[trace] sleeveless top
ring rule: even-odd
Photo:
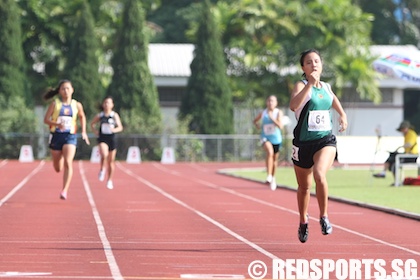
[[[332,133],[332,121],[330,109],[331,109],[333,101],[333,94],[329,84],[321,81],[321,88],[313,87],[305,99],[305,101],[302,106],[295,111],[295,116],[298,121],[298,123],[293,132],[295,140],[299,142],[311,141],[320,139]],[[307,84],[306,80],[302,81]]]
[[[270,119],[267,109],[265,109],[262,113],[262,118],[261,135],[261,139],[266,139],[270,142],[275,145],[283,143],[282,142],[282,136],[280,128]],[[273,114],[274,118],[277,118],[280,110],[276,107],[273,111]]]
[[[78,112],[77,105],[77,101],[74,99],[72,99],[70,105],[63,104],[60,98],[54,98],[55,105],[51,119],[54,122],[64,123],[64,127],[65,128],[61,129],[57,126],[50,126],[50,132],[55,133],[66,133],[75,134],[77,130],[77,123],[76,123]]]
[[[116,112],[112,111],[111,112],[107,117],[104,112],[99,113],[99,121],[100,125],[99,130],[99,135],[111,135],[115,134],[110,130],[116,126],[115,118],[114,117],[115,113]]]

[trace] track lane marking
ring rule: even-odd
[[[0,163],[0,168],[7,164],[8,162],[8,161],[6,158],[4,161],[3,159]]]
[[[126,168],[119,163],[117,165],[123,172],[136,179],[145,185],[161,194],[166,197],[170,200],[180,205],[201,217],[205,220],[219,228],[225,232],[259,252],[268,257],[272,259],[278,259],[279,257],[267,251],[261,247],[235,232],[230,229],[219,222],[213,219],[202,212],[194,208],[163,190],[157,186],[145,179],[132,172],[130,169]]]
[[[0,207],[8,200],[18,191],[37,173],[39,172],[44,165],[45,163],[46,162],[42,160],[37,167],[30,172],[21,182],[17,185],[4,197],[0,200]]]
[[[180,173],[169,169],[161,165],[157,164],[153,164],[156,168],[160,170],[180,177],[186,178],[209,187],[215,189],[246,199],[268,206],[290,213],[294,214],[299,215],[298,211],[293,210],[262,200],[258,199],[254,197],[237,192],[231,189],[220,186],[200,179],[190,178],[184,176]],[[348,233],[356,235],[384,245],[410,253],[415,255],[420,256],[420,252],[404,247],[391,243],[385,241],[360,232],[355,231],[345,227],[333,223],[333,226],[342,230]],[[310,217],[311,220],[318,221],[316,218]]]
[[[104,253],[108,262],[108,265],[110,269],[112,276],[114,280],[125,280],[121,273],[115,258],[113,254],[112,248],[108,239],[106,235],[105,228],[100,217],[99,212],[97,208],[91,191],[90,186],[86,178],[84,169],[83,168],[83,162],[79,160],[79,170],[83,183],[84,188],[88,198],[89,203],[91,207],[94,218],[102,245]]]

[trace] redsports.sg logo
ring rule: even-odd
[[[327,279],[350,280],[366,280],[373,279],[378,280],[382,279],[403,280],[413,280],[418,279],[418,268],[417,261],[413,259],[401,260],[403,259],[394,259],[389,264],[383,259],[351,259],[347,260],[343,259],[336,260],[328,259],[314,259],[310,260],[300,259],[273,259],[271,266],[272,270],[272,279],[307,279],[314,280]],[[248,274],[253,279],[264,279],[267,275],[269,271],[267,265],[263,262],[259,260],[254,260],[248,267]]]

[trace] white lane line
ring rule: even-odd
[[[98,233],[101,240],[103,249],[113,278],[115,280],[124,280],[124,278],[121,274],[119,267],[113,254],[111,246],[108,240],[106,235],[105,228],[102,222],[94,200],[90,188],[89,184],[85,176],[85,173],[83,167],[83,162],[79,160],[79,171],[80,171],[83,183],[92,211],[97,227]]]
[[[52,275],[52,273],[46,272],[23,272],[11,271],[7,271],[5,272],[0,272],[0,277],[10,277],[27,276],[43,276]]]
[[[126,168],[117,162],[117,165],[122,171],[136,179],[145,185],[171,200],[172,201],[180,205],[201,217],[210,223],[216,226],[230,235],[251,247],[266,256],[272,259],[280,259],[277,256],[267,251],[261,247],[233,231],[228,228],[200,211],[199,211],[168,193],[163,190],[150,182],[135,174],[130,170]]]
[[[181,274],[180,277],[182,279],[193,279],[197,280],[201,279],[205,280],[218,279],[222,280],[235,279],[244,279],[246,278],[242,275],[228,274]]]
[[[6,158],[4,161],[3,159],[0,163],[0,168],[7,164],[8,162],[8,161]]]
[[[4,197],[0,200],[0,207],[9,199],[26,184],[29,180],[31,178],[38,172],[39,172],[45,163],[45,161],[41,161],[37,167],[33,170],[32,170],[30,174],[28,175],[17,185]]]
[[[0,277],[5,276],[33,276],[46,275],[50,275],[53,273],[47,272],[23,272],[11,271],[7,271],[5,272],[0,272]]]
[[[237,192],[231,189],[219,186],[209,182],[198,179],[193,178],[189,179],[199,183],[214,189],[217,189],[224,192],[240,197],[271,207],[290,213],[298,215],[300,214],[298,212],[263,200],[258,199],[254,197]],[[342,230],[349,233],[362,237],[381,244],[401,250],[415,255],[420,256],[420,252],[413,250],[391,243],[385,241],[371,236],[367,235],[333,223],[333,226]],[[156,167],[164,172],[169,172],[177,176],[185,178],[184,176],[176,174],[176,173],[166,168],[161,165],[156,164],[155,167]],[[319,221],[316,218],[311,217],[309,218],[315,221]]]

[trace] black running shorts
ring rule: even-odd
[[[303,142],[299,142],[294,139],[293,141],[292,160],[295,165],[307,169],[311,168],[314,164],[313,158],[315,153],[327,146],[331,146],[336,147],[336,143],[337,143],[335,135],[331,134],[318,140]]]

